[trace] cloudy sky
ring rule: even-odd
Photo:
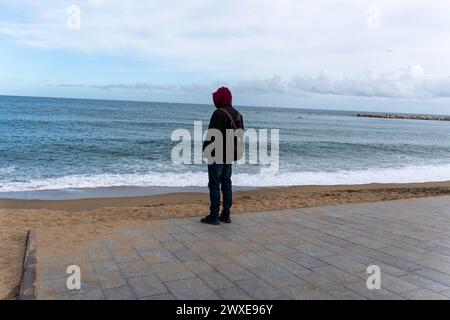
[[[210,92],[219,85],[227,85],[234,91],[235,104],[316,108],[435,113],[450,113],[450,2],[446,0],[421,1],[417,0],[400,1],[384,0],[373,1],[321,0],[302,1],[296,0],[202,0],[178,1],[58,0],[0,0],[0,94],[181,102],[210,103]]]

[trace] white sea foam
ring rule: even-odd
[[[303,185],[326,185],[349,184],[384,183],[412,183],[450,180],[450,164],[444,165],[413,166],[391,169],[378,169],[331,172],[281,172],[277,174],[273,174],[268,171],[263,171],[258,174],[234,174],[232,178],[234,186],[280,186]],[[189,171],[184,173],[174,172],[150,172],[146,174],[110,174],[88,175],[71,175],[50,179],[23,181],[0,181],[0,192],[13,192],[83,188],[116,187],[127,186],[144,187],[149,186],[172,187],[207,186],[207,172],[195,172]]]

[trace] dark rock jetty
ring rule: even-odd
[[[428,115],[406,114],[387,114],[363,113],[359,113],[358,112],[357,117],[381,118],[394,119],[402,119],[423,120],[445,121],[450,121],[450,116],[438,115]]]

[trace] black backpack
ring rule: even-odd
[[[244,129],[242,116],[237,110],[237,114],[236,118],[233,118],[229,112],[223,108],[222,108],[218,110],[220,110],[224,112],[230,120],[231,122],[232,128],[235,132],[234,146],[234,161],[237,161],[241,159],[243,155],[244,145]]]

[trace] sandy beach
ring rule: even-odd
[[[209,204],[208,193],[178,193],[143,197],[107,198],[76,200],[43,201],[29,200],[0,200],[0,240],[2,244],[0,251],[0,299],[16,299],[19,288],[27,231],[32,228],[39,228],[40,234],[38,241],[40,250],[50,251],[67,249],[84,241],[91,241],[106,235],[116,229],[124,226],[138,224],[142,221],[179,217],[204,216],[208,211]],[[433,183],[407,184],[381,184],[326,186],[306,186],[275,188],[263,188],[252,190],[234,192],[235,203],[232,212],[237,214],[278,209],[389,200],[444,195],[450,194],[450,182],[437,182]]]

